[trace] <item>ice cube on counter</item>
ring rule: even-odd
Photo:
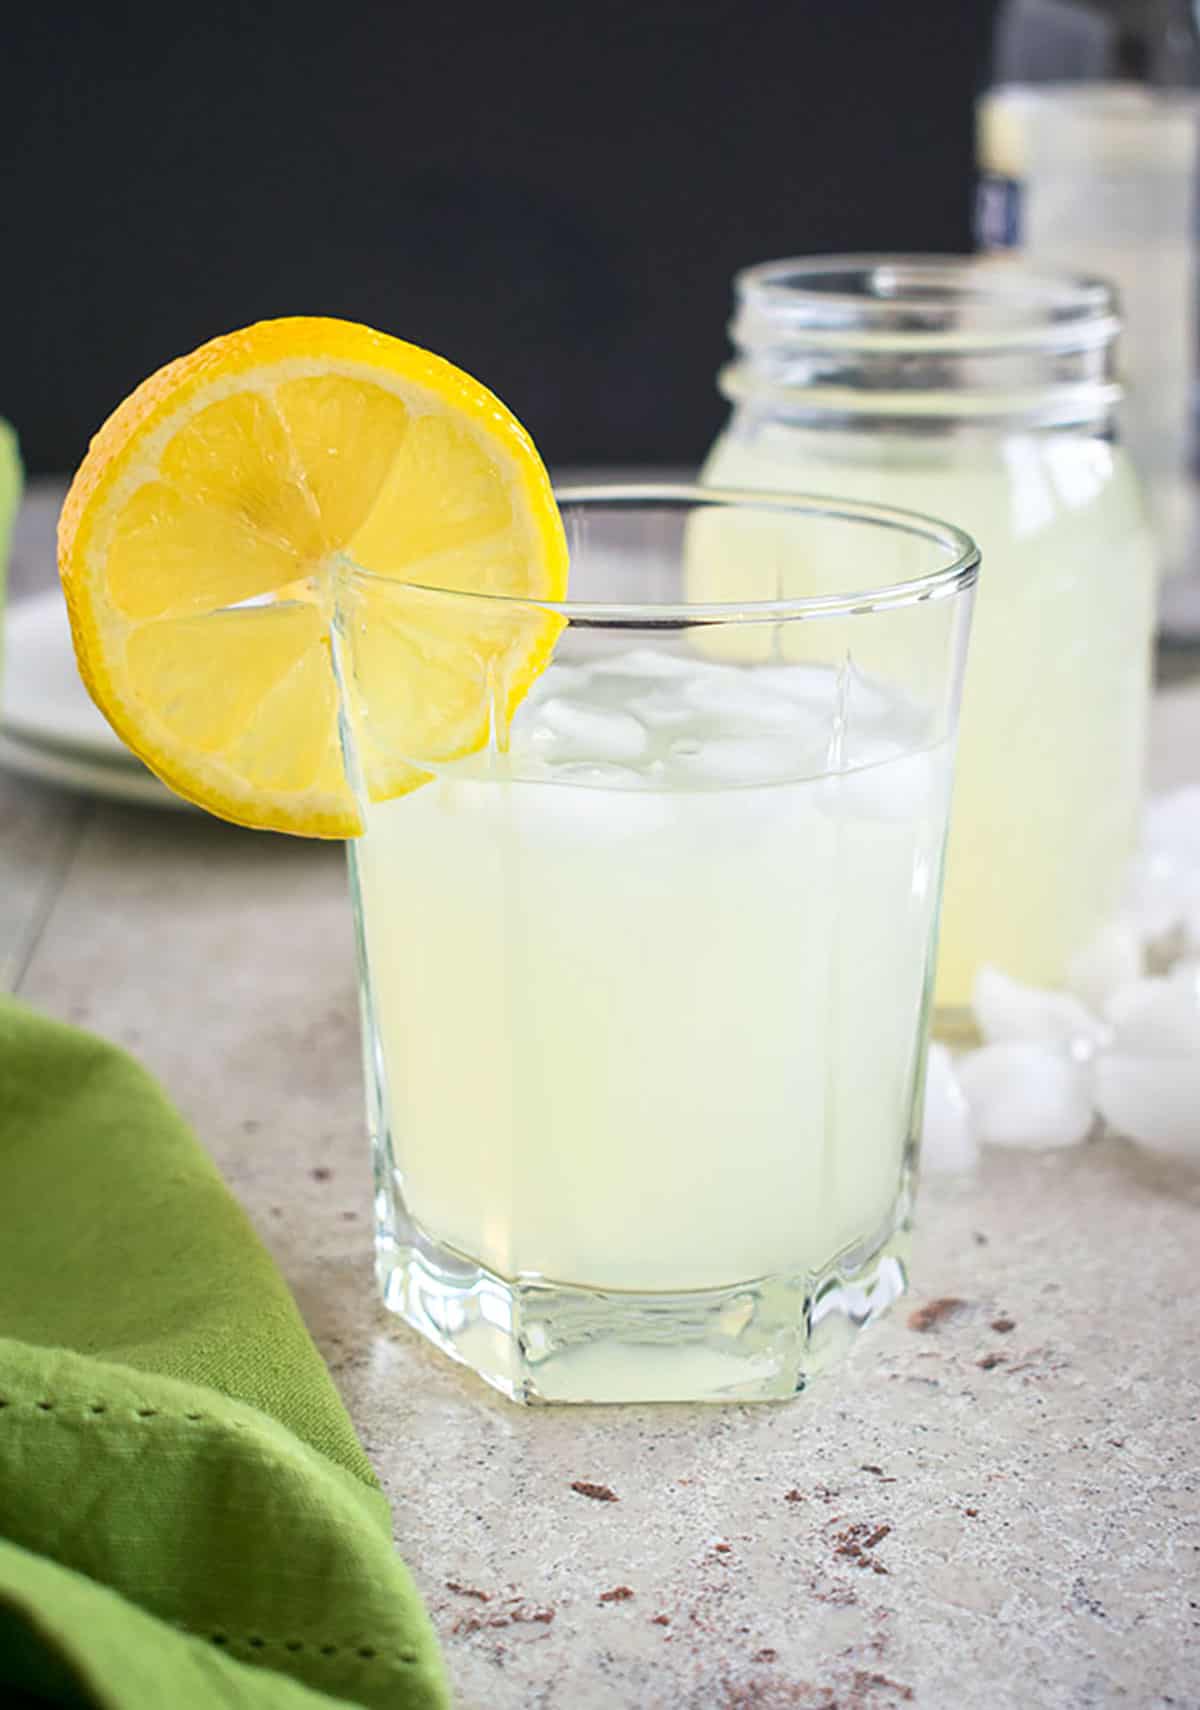
[[[1191,786],[1151,800],[1145,811],[1140,846],[1131,865],[1127,895],[1128,907],[1145,938],[1157,940],[1186,922],[1200,927],[1200,786]],[[1200,932],[1193,941],[1200,947]]]
[[[1184,1054],[1200,1056],[1200,980],[1193,965],[1184,964],[1167,976],[1141,979],[1120,988],[1109,997],[1104,1013],[1113,1028],[1115,1049],[1152,1056]]]
[[[921,1157],[923,1170],[937,1173],[960,1173],[971,1169],[977,1164],[979,1151],[967,1099],[960,1086],[951,1052],[945,1045],[935,1041],[930,1043],[927,1062]]]
[[[1153,798],[1146,805],[1143,823],[1143,842],[1146,847],[1168,854],[1179,864],[1200,872],[1200,784],[1193,784]]]
[[[1095,1064],[1095,1097],[1098,1110],[1109,1128],[1151,1150],[1200,1162],[1200,1051],[1176,1055],[1136,1055],[1120,1050],[1105,1053]]]
[[[1087,946],[1072,959],[1068,967],[1066,984],[1068,991],[1097,1013],[1102,1012],[1106,1002],[1115,990],[1138,979],[1143,972],[1144,960],[1142,945],[1136,922],[1128,916],[1122,914],[1100,930]]]
[[[1094,1119],[1088,1067],[1075,1061],[1050,1044],[1022,1041],[990,1044],[967,1055],[958,1066],[958,1075],[979,1140],[991,1144],[1046,1149],[1078,1144],[1090,1133]]]
[[[1151,1149],[1200,1159],[1200,968],[1185,960],[1164,977],[1140,979],[1117,990],[1109,999],[1105,1011],[1114,1033],[1113,1049],[1102,1054],[1096,1065],[1095,1092],[1097,1106],[1106,1123],[1115,1131]]]
[[[1126,906],[1071,963],[1065,991],[1038,991],[990,968],[980,972],[972,1000],[985,1045],[951,1065],[968,1102],[974,1131],[983,1143],[1038,1146],[1068,1145],[1084,1139],[1098,1116],[1108,1128],[1152,1150],[1200,1162],[1200,786],[1192,786],[1148,803],[1139,850],[1131,866]],[[1169,964],[1166,974],[1146,971]]]
[[[972,1006],[981,1032],[988,1045],[1024,1042],[1058,1049],[1082,1060],[1090,1055],[1107,1038],[1108,1030],[1078,998],[1068,993],[1042,990],[1025,985],[993,967],[983,967],[975,979]]]

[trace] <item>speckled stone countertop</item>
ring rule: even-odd
[[[976,1177],[923,1188],[914,1266],[918,1290],[809,1393],[788,1405],[518,1410],[389,1321],[373,1301],[354,972],[341,850],[246,834],[208,820],[83,801],[0,773],[0,975],[31,1003],[123,1042],[157,1072],[212,1152],[274,1253],[334,1374],[393,1503],[397,1541],[430,1605],[461,1710],[873,1710],[1016,1706],[1200,1706],[1200,1176],[1108,1139],[1062,1155],[990,1154]],[[1152,769],[1160,787],[1200,772],[1200,689],[1181,683],[1159,698]]]

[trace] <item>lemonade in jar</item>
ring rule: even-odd
[[[937,983],[938,1008],[956,1012],[969,1002],[974,974],[988,962],[1033,985],[1056,985],[1119,905],[1140,808],[1155,588],[1154,552],[1133,470],[1115,435],[1117,308],[1110,287],[1094,281],[1034,275],[1015,265],[944,258],[846,257],[770,263],[739,275],[732,335],[737,354],[720,379],[734,412],[707,459],[703,478],[714,483],[863,497],[932,512],[960,524],[978,540],[985,562],[965,687]]]

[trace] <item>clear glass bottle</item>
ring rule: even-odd
[[[1114,437],[1116,305],[1111,288],[1096,281],[1035,275],[1010,263],[935,257],[837,257],[766,264],[738,275],[732,337],[738,354],[719,379],[734,412],[705,463],[704,480],[722,485],[835,494],[924,510],[962,525],[979,542],[984,562],[962,712],[958,780],[949,849],[937,991],[943,1013],[966,1005],[978,967],[988,962],[1036,985],[1056,985],[1118,904],[1138,818],[1149,691],[1155,560],[1135,475]]]
[[[977,105],[977,240],[983,250],[1015,256],[1043,270],[1083,272],[1109,279],[1120,292],[1123,323],[1119,367],[1128,394],[1122,410],[1123,436],[1143,482],[1165,577],[1197,569],[1193,424],[1197,345],[1196,198],[1200,67],[1200,44],[1191,0],[1007,0],[997,13],[990,86]],[[1185,589],[1164,588],[1168,610],[1175,610]],[[1200,618],[1200,579],[1191,592]]]

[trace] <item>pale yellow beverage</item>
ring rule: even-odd
[[[499,1275],[643,1293],[727,1288],[758,1276],[820,1274],[833,1255],[873,1242],[889,1222],[909,1147],[949,783],[949,745],[929,738],[932,718],[885,688],[814,666],[740,667],[640,648],[584,667],[550,667],[516,717],[507,757],[452,764],[414,795],[369,808],[365,834],[353,847],[370,995],[393,1152],[390,1182],[416,1227]],[[836,703],[850,733],[828,772]]]
[[[938,1005],[964,1006],[977,968],[987,961],[1039,986],[1061,982],[1069,961],[1118,906],[1140,809],[1154,579],[1152,549],[1129,461],[1119,449],[1097,438],[1030,433],[950,442],[894,433],[884,437],[766,425],[756,433],[726,435],[712,450],[704,477],[715,484],[777,490],[785,485],[918,508],[954,520],[973,534],[985,556],[964,689],[937,983]]]

